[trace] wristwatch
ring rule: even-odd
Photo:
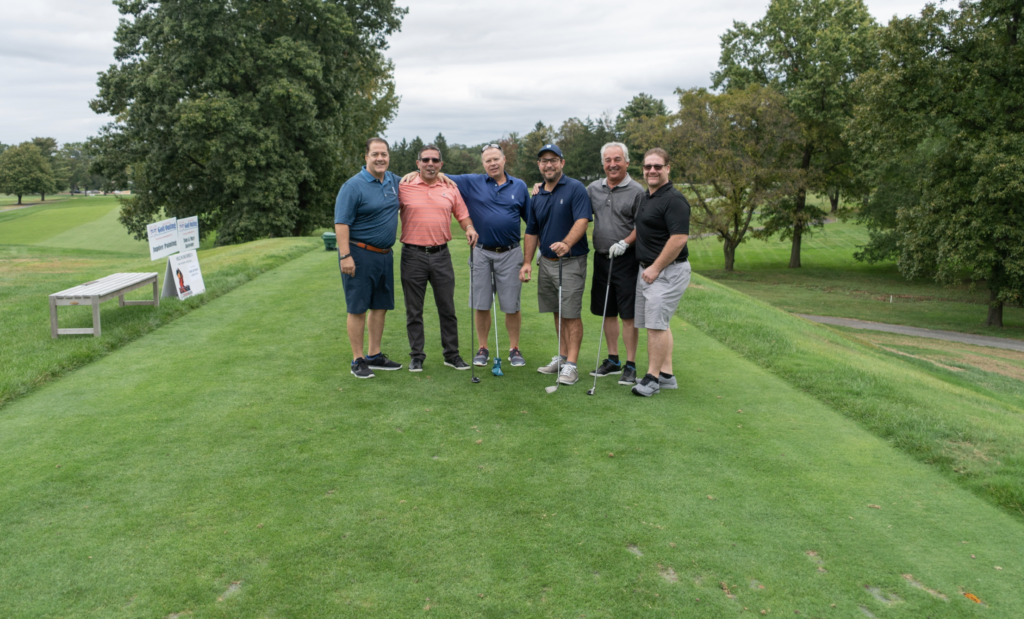
[[[352,255],[350,252],[349,254],[341,255],[339,257],[339,261],[348,258]]]

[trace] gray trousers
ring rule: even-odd
[[[429,254],[409,248],[403,248],[400,265],[402,285],[406,309],[407,323],[407,331],[412,359],[424,360],[426,356],[424,350],[425,342],[423,318],[423,310],[426,288],[429,281],[433,291],[434,299],[438,311],[443,354],[445,361],[451,361],[457,356],[459,351],[457,318],[454,304],[455,277],[449,250],[446,247],[438,252]]]

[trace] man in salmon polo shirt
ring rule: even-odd
[[[426,358],[423,318],[423,307],[427,282],[431,285],[439,317],[444,366],[465,371],[471,367],[459,356],[458,327],[454,301],[455,277],[447,243],[452,240],[450,222],[453,215],[465,232],[468,243],[472,246],[477,242],[478,235],[473,227],[466,204],[457,188],[441,182],[438,176],[443,165],[439,148],[433,144],[422,147],[417,157],[418,176],[399,186],[402,252],[401,257],[401,280],[405,301],[410,354],[409,372],[421,372]]]

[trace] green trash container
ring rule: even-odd
[[[337,247],[336,234],[333,232],[326,232],[322,235],[322,239],[325,245],[325,251],[336,251]]]

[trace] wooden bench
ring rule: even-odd
[[[158,286],[158,273],[118,273],[49,295],[49,300],[52,337],[56,339],[59,335],[80,334],[91,334],[97,337],[101,335],[99,304],[116,296],[119,300],[119,306],[134,305],[159,305]],[[93,328],[58,328],[57,307],[87,304],[92,306]],[[126,293],[152,284],[153,300],[135,301],[125,301],[124,297]]]

